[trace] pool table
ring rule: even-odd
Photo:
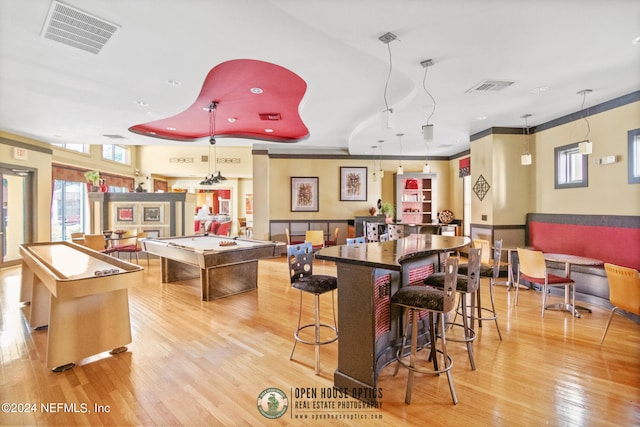
[[[201,292],[201,299],[205,301],[212,300],[252,290],[257,288],[258,268],[258,260],[280,256],[285,246],[285,242],[265,241],[255,240],[237,237],[230,237],[211,235],[194,235],[190,236],[158,238],[146,238],[141,240],[144,250],[149,253],[160,257],[162,283],[167,283],[196,278],[200,278]]]
[[[21,301],[30,303],[28,307],[28,324],[36,330],[47,330],[46,366],[58,372],[72,368],[78,360],[109,350],[113,354],[125,351],[132,338],[131,333],[128,300],[128,288],[134,286],[142,280],[143,268],[70,242],[22,243],[19,248],[22,259]]]

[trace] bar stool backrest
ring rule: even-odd
[[[499,277],[501,265],[501,254],[502,250],[503,240],[498,240],[494,243],[493,256],[492,275],[495,280]]]
[[[479,287],[480,279],[480,270],[481,248],[470,248],[468,256],[467,279],[467,286],[466,293],[473,293],[477,291]],[[454,257],[450,257],[446,259],[450,259]]]
[[[291,283],[293,283],[301,278],[313,275],[313,266],[312,262],[314,257],[311,242],[306,242],[301,244],[287,246],[287,252]]]

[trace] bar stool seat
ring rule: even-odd
[[[335,342],[338,338],[338,330],[335,312],[335,304],[334,291],[337,287],[337,278],[331,275],[313,275],[313,247],[311,241],[300,244],[287,246],[287,251],[291,282],[293,288],[300,290],[300,302],[298,322],[294,335],[294,344],[290,356],[292,361],[297,342],[315,346],[315,373],[320,374],[320,346]],[[320,301],[319,296],[331,291],[334,325],[320,323]],[[314,295],[314,322],[301,325],[302,309],[302,299],[303,291]],[[299,335],[303,330],[313,328],[313,340],[305,339]],[[330,336],[326,338],[320,338],[323,330],[329,332]]]
[[[464,333],[464,337],[460,339],[453,338],[449,338],[449,341],[460,342],[466,343],[467,349],[472,370],[476,370],[472,344],[476,339],[477,335],[474,329],[470,325],[470,320],[473,314],[474,305],[472,302],[470,314],[467,305],[467,295],[472,295],[479,290],[480,274],[480,255],[481,249],[473,248],[469,248],[469,258],[467,270],[469,274],[465,275],[458,274],[456,282],[456,291],[460,294],[459,307],[455,315],[461,314],[463,324],[455,323],[455,316],[453,321],[444,323],[449,327],[458,326],[463,328]],[[430,275],[424,279],[424,284],[441,289],[445,287],[445,273],[441,272]]]
[[[415,372],[438,375],[446,372],[450,390],[454,404],[458,402],[451,374],[453,361],[447,352],[446,341],[444,315],[454,308],[455,300],[455,288],[458,260],[454,258],[448,258],[445,262],[445,288],[439,289],[422,285],[412,285],[401,287],[391,298],[391,303],[403,307],[404,330],[401,345],[396,354],[397,363],[394,376],[398,371],[401,365],[409,370],[405,400],[406,404],[410,404],[414,377]],[[423,348],[430,347],[429,358],[433,363],[433,369],[417,366],[418,336],[418,320],[420,312],[428,312],[430,342]],[[411,335],[410,350],[407,363],[406,358],[407,337],[411,318]],[[436,324],[440,329],[440,335],[441,349],[436,349],[437,341]],[[444,366],[439,367],[439,358],[444,362]]]

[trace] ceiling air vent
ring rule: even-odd
[[[103,134],[104,137],[111,139],[127,139],[121,135],[117,134]]]
[[[53,0],[42,30],[41,36],[70,46],[96,54],[99,53],[104,46],[110,39],[119,27],[115,24],[106,21],[102,19],[88,14],[80,10]]]
[[[490,80],[484,80],[466,91],[466,93],[481,92],[495,92],[500,91],[515,83],[512,81]]]

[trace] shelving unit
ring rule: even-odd
[[[396,197],[396,221],[405,224],[429,224],[437,221],[437,208],[435,205],[435,184],[436,174],[410,173],[406,173],[402,175],[395,175],[396,181],[395,189]]]

